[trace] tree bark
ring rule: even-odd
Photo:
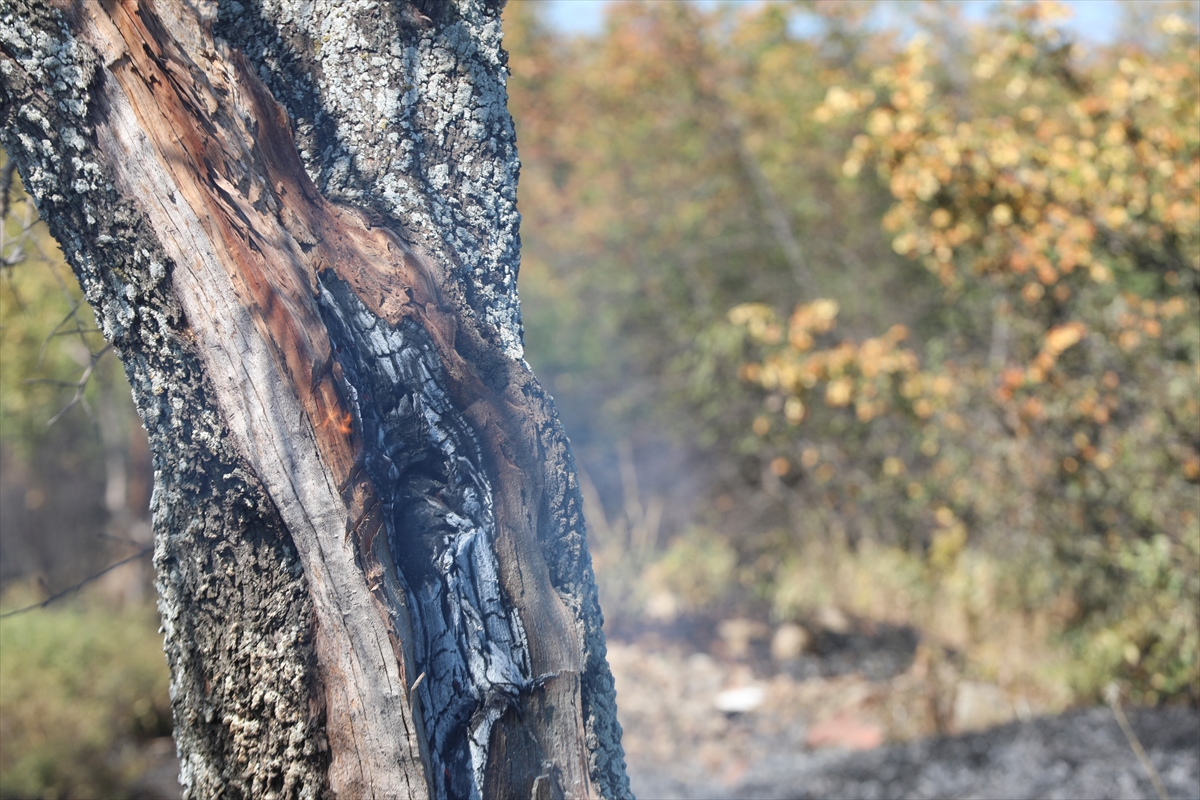
[[[574,465],[552,405],[523,361],[515,280],[519,254],[515,193],[518,163],[505,93],[506,57],[500,48],[499,7],[479,0],[433,3],[244,2],[4,0],[0,5],[0,134],[124,363],[155,457],[155,560],[184,788],[188,797],[625,797],[629,794]]]

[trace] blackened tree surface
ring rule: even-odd
[[[155,455],[155,558],[184,786],[191,797],[624,797],[629,793],[573,464],[555,411],[523,361],[515,283],[519,246],[515,197],[518,162],[506,101],[498,6],[484,2],[41,2],[0,2],[0,102],[5,146],[65,252],[125,367]]]

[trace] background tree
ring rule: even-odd
[[[569,452],[552,408],[523,363],[514,280],[517,260],[516,157],[503,87],[506,72],[496,8],[486,4],[325,6],[147,3],[49,5],[13,2],[0,9],[4,142],[124,364],[154,453],[156,564],[184,785],[190,795],[301,796],[621,796],[627,793],[608,671]]]

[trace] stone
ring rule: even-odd
[[[765,691],[761,686],[750,685],[723,690],[714,697],[714,707],[718,710],[727,714],[744,713],[750,712],[762,705],[766,695]]]
[[[993,684],[970,681],[964,681],[959,683],[956,689],[953,710],[953,729],[958,732],[979,731],[1013,721],[1015,717],[1013,705],[1004,691]]]
[[[851,711],[843,710],[836,713],[831,717],[815,724],[810,728],[805,738],[805,746],[813,749],[824,748],[839,748],[857,750],[871,750],[883,744],[884,734],[881,726]]]
[[[768,627],[763,623],[743,618],[733,618],[719,622],[717,632],[729,656],[735,659],[743,659],[749,657],[752,642],[766,639],[770,632]]]
[[[831,632],[840,634],[845,633],[850,629],[850,622],[845,613],[836,607],[832,606],[823,606],[818,608],[815,615],[817,624],[822,628]]]
[[[771,640],[770,649],[772,659],[778,663],[784,663],[798,659],[811,644],[811,635],[802,627],[793,623],[785,623],[777,628]]]

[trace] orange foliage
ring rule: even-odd
[[[795,306],[781,341],[782,324],[767,305],[740,305],[729,313],[730,322],[744,327],[758,354],[739,374],[767,392],[766,404],[812,437],[837,418],[804,413],[820,395],[828,409],[866,427],[858,434],[901,443],[906,424],[912,444],[877,461],[880,481],[903,481],[910,500],[942,503],[925,524],[935,545],[945,518],[968,520],[961,534],[987,538],[994,525],[1067,556],[1124,567],[1160,552],[1188,587],[1176,601],[1193,604],[1200,596],[1200,578],[1192,562],[1200,553],[1200,531],[1195,528],[1195,484],[1200,478],[1200,306],[1200,86],[1195,78],[1200,52],[1194,27],[1175,14],[1159,20],[1160,51],[1125,50],[1111,61],[1084,61],[1053,25],[1067,10],[1049,1],[1010,9],[1008,21],[981,26],[973,36],[973,81],[952,95],[936,86],[948,68],[931,39],[921,36],[870,71],[869,86],[830,85],[812,115],[820,123],[859,126],[840,168],[849,180],[874,175],[894,199],[881,221],[896,254],[919,261],[943,283],[946,304],[979,310],[966,299],[992,294],[992,342],[988,354],[972,349],[922,365],[914,350],[900,347],[909,332],[897,325],[882,337],[830,342],[838,304],[825,299]],[[1120,668],[1149,689],[1139,696],[1150,701],[1169,685],[1200,697],[1200,660],[1177,649],[1197,641],[1197,625],[1171,622],[1171,633],[1136,631],[1117,619],[1092,623],[1093,644],[1131,640]],[[763,419],[754,431],[787,453],[789,435]],[[1089,541],[1102,532],[1110,543],[1102,557]],[[838,504],[844,520],[860,506],[848,501]],[[1112,602],[1089,596],[1084,604],[1102,608]]]

